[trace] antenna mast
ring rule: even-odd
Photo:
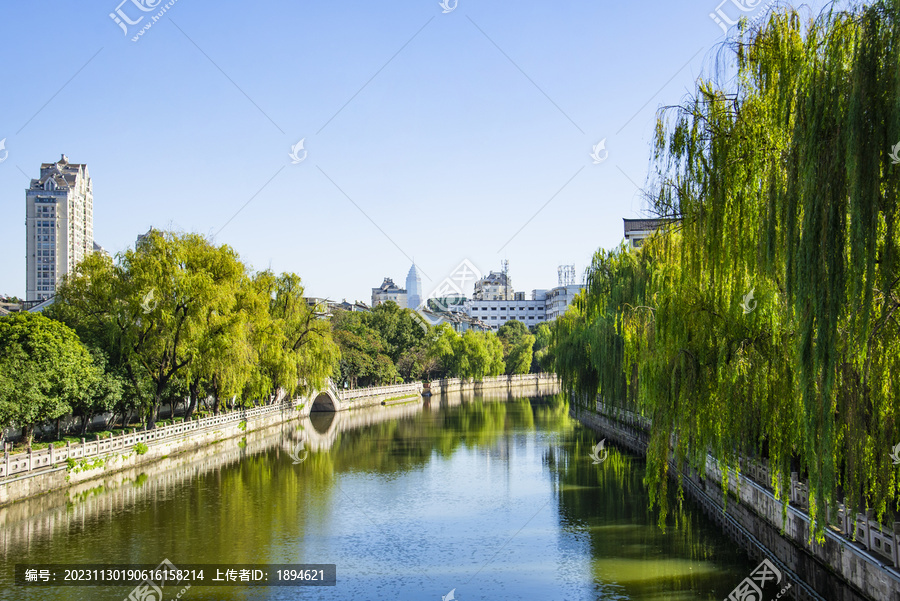
[[[509,274],[508,276],[509,268],[509,260],[505,259],[501,261],[502,273],[503,273],[505,290],[504,294],[505,300],[509,300]]]

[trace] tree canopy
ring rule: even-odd
[[[736,74],[725,86],[704,78],[683,104],[660,112],[653,149],[652,211],[671,222],[639,251],[597,251],[579,305],[557,322],[553,334],[556,369],[568,386],[584,395],[624,404],[652,418],[654,426],[647,460],[652,499],[665,507],[668,461],[673,451],[676,462],[688,461],[702,471],[708,450],[727,466],[737,467],[741,455],[768,459],[777,496],[783,497],[792,470],[809,479],[811,523],[820,536],[828,517],[825,508],[842,501],[854,510],[874,509],[880,518],[897,500],[898,478],[888,452],[900,439],[900,344],[897,210],[900,152],[900,1],[888,0],[826,12],[807,22],[794,10],[776,11],[759,28],[744,29],[732,48]]]
[[[0,426],[15,423],[25,426],[27,442],[32,440],[34,425],[68,414],[76,406],[85,401],[94,390],[102,385],[102,370],[94,362],[91,355],[72,329],[61,323],[33,313],[19,312],[0,318]]]

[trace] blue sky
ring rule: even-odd
[[[558,264],[575,264],[580,278],[596,249],[616,247],[623,238],[622,219],[644,215],[639,186],[645,186],[656,110],[682,101],[699,75],[709,73],[725,35],[709,16],[720,4],[715,0],[668,2],[611,2],[607,0],[508,3],[459,0],[455,9],[444,14],[438,0],[205,2],[178,0],[134,43],[131,37],[167,4],[158,0],[4,2],[0,8],[0,33],[5,55],[0,67],[0,133],[9,155],[0,165],[0,237],[4,242],[0,292],[25,296],[25,189],[41,165],[67,153],[70,161],[87,163],[94,182],[94,238],[112,253],[122,252],[150,227],[201,232],[235,248],[252,268],[300,273],[310,295],[365,300],[385,276],[403,284],[413,256],[422,269],[426,293],[466,258],[486,273],[508,258],[514,288],[527,291],[556,285]],[[145,17],[125,34],[108,15],[118,8],[133,21]],[[595,165],[590,150],[604,138],[609,158]],[[304,138],[304,161],[293,165],[289,152]],[[728,3],[720,9],[738,14]]]

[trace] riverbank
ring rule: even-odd
[[[324,391],[314,391],[308,397],[174,424],[150,430],[126,432],[118,436],[79,443],[16,454],[5,452],[0,469],[0,507],[28,498],[67,488],[176,455],[196,450],[224,440],[244,437],[250,431],[265,428],[307,416],[312,412],[343,412],[382,404],[389,399],[401,397],[410,404],[422,405],[421,383],[413,383],[338,392],[333,386]],[[502,376],[478,382],[455,380],[435,380],[431,385],[441,394],[455,391],[521,389],[539,392],[552,390],[557,382],[555,375],[531,374],[522,376]]]
[[[693,470],[682,471],[685,492],[737,542],[755,558],[767,557],[780,563],[794,587],[791,594],[798,600],[854,601],[900,599],[900,572],[886,564],[872,553],[830,529],[826,533],[825,545],[808,542],[809,518],[802,510],[789,503],[787,508],[788,518],[782,534],[782,505],[771,492],[744,474],[729,473],[729,496],[727,506],[723,503],[722,474],[713,458],[708,456],[706,477],[702,478]],[[639,454],[645,454],[649,437],[649,420],[620,409],[610,410],[599,404],[596,411],[571,410],[574,417],[601,435]],[[859,524],[859,533],[868,537],[874,529],[867,522]],[[670,475],[678,468],[670,463]],[[897,545],[891,544],[891,551],[895,551]]]

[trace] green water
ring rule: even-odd
[[[612,447],[606,461],[595,466],[588,453],[599,438],[570,417],[561,397],[489,399],[453,395],[400,409],[404,416],[380,422],[390,407],[346,414],[296,421],[266,434],[265,446],[254,449],[251,441],[229,440],[218,443],[222,455],[240,453],[220,466],[154,470],[118,486],[86,491],[62,505],[52,497],[30,500],[5,514],[1,547],[5,569],[0,586],[0,600],[125,600],[134,586],[26,588],[10,584],[15,563],[116,563],[157,564],[166,557],[174,564],[336,564],[337,584],[332,587],[192,587],[181,595],[184,601],[254,599],[440,600],[452,590],[457,600],[723,599],[756,567],[690,503],[675,515],[664,533],[657,525],[657,513],[647,510],[643,460]],[[301,437],[311,449],[305,460],[295,465],[289,452]],[[173,599],[180,589],[167,587],[163,600]]]

